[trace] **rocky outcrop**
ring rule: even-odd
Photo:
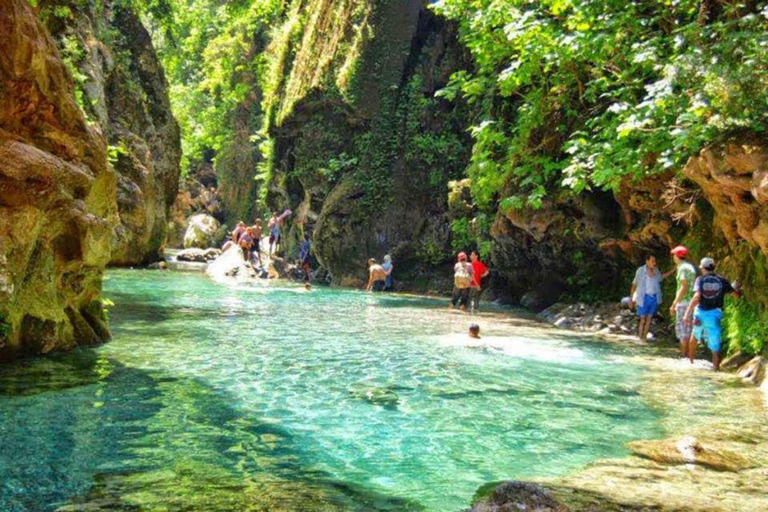
[[[218,245],[219,239],[223,234],[219,222],[214,218],[209,215],[203,214],[198,214],[191,217],[188,221],[188,227],[184,237],[184,247],[188,249],[191,248],[197,248],[204,249]]]
[[[218,258],[222,254],[221,250],[214,248],[203,249],[197,248],[193,248],[187,249],[181,251],[176,254],[176,261],[204,263],[212,261]]]
[[[208,265],[206,272],[212,279],[222,282],[246,282],[257,278],[258,276],[255,270],[250,263],[245,261],[242,250],[235,247],[226,251]]]
[[[72,81],[53,41],[37,18],[26,0],[3,0],[0,4],[0,102],[0,360],[101,342],[110,337],[100,298],[103,269],[109,261],[112,230],[117,221],[116,176],[108,165],[105,140],[98,130],[88,124],[75,100]]]
[[[285,246],[290,254],[305,232],[313,232],[313,249],[319,263],[330,271],[336,284],[360,285],[366,277],[366,258],[391,254],[396,262],[398,277],[413,289],[427,286],[433,265],[445,263],[450,257],[450,220],[447,203],[447,182],[460,177],[468,160],[470,143],[464,127],[464,112],[456,104],[434,97],[463,57],[452,26],[435,17],[422,1],[413,0],[398,4],[376,0],[335,2],[314,0],[304,3],[299,12],[289,14],[286,25],[302,35],[296,44],[292,39],[274,41],[270,51],[290,56],[276,72],[284,77],[279,90],[265,101],[273,118],[268,130],[274,150],[267,202],[275,210],[289,208],[295,212],[285,232]]]
[[[719,471],[730,471],[735,472],[754,467],[750,461],[740,455],[712,445],[703,443],[690,435],[682,438],[651,441],[637,441],[629,443],[628,447],[635,455],[655,461],[662,464],[675,465],[695,464]]]
[[[138,264],[156,260],[165,241],[169,209],[176,198],[180,171],[180,138],[178,126],[172,114],[163,70],[156,55],[150,36],[128,4],[109,1],[101,2],[74,2],[66,0],[49,0],[41,3],[41,15],[59,44],[61,50],[77,71],[77,83],[82,107],[91,120],[99,124],[109,143],[109,158],[118,176],[117,199],[120,221],[114,228],[111,263],[115,265]],[[56,14],[65,8],[66,16]]]

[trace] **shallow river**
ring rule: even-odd
[[[470,317],[446,311],[442,301],[319,288],[309,293],[286,284],[243,287],[216,285],[202,275],[119,270],[110,272],[104,295],[116,303],[109,311],[115,339],[98,349],[0,367],[0,510],[67,510],[81,504],[107,509],[186,510],[461,510],[481,484],[500,479],[564,475],[598,458],[624,455],[627,440],[662,437],[668,412],[645,404],[639,393],[645,370],[633,357],[639,349],[619,347],[547,329],[501,312],[477,316],[485,335],[479,342],[465,336]]]

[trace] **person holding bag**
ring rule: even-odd
[[[457,258],[458,260],[454,267],[454,285],[451,302],[449,309],[453,309],[458,303],[460,311],[466,311],[469,300],[470,292],[473,280],[474,272],[473,266],[468,262],[466,253],[460,252]]]

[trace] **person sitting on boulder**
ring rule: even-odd
[[[386,273],[382,266],[378,264],[374,258],[368,259],[369,279],[365,289],[368,291],[384,291],[386,280]]]
[[[692,322],[692,340],[688,344],[688,356],[692,364],[694,359],[697,342],[706,341],[708,348],[713,352],[713,364],[715,372],[719,370],[721,357],[720,353],[722,346],[722,325],[724,296],[728,293],[733,293],[736,297],[740,297],[740,285],[737,280],[732,284],[725,278],[715,273],[715,263],[714,259],[708,257],[701,259],[700,266],[703,275],[697,277],[694,283],[694,295],[689,304],[685,314],[685,320],[690,326]]]
[[[254,242],[252,228],[248,227],[243,234],[239,237],[239,241],[238,243],[243,252],[243,255],[246,262],[250,262],[250,256],[251,252]]]
[[[451,301],[448,309],[453,309],[458,304],[461,311],[466,311],[469,300],[469,296],[472,284],[474,270],[472,265],[467,262],[467,256],[465,252],[460,252],[457,257],[457,262],[454,267],[454,286]]]

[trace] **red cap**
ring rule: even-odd
[[[688,253],[689,252],[687,248],[683,246],[677,246],[670,251],[670,254],[683,258],[687,257]]]
[[[462,252],[458,253],[458,259],[459,261],[463,261],[467,260],[467,256],[465,252]]]

